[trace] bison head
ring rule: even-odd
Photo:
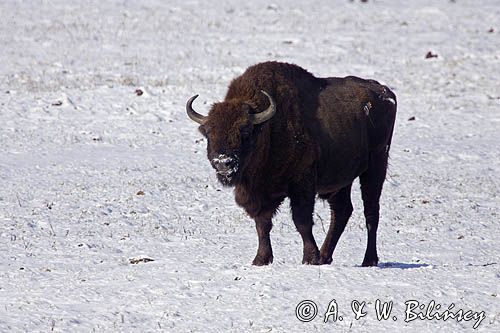
[[[261,112],[253,107],[251,102],[232,99],[219,103],[215,103],[207,116],[203,116],[193,110],[192,103],[199,95],[192,96],[187,102],[186,109],[189,118],[200,124],[199,130],[207,138],[207,156],[212,166],[216,171],[217,177],[222,184],[226,186],[234,185],[238,180],[251,152],[253,151],[257,137],[256,125],[263,123],[273,117],[276,111],[275,103],[272,97],[264,91],[260,91],[269,99],[269,107],[265,110]]]

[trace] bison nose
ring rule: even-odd
[[[237,166],[237,161],[234,157],[228,156],[224,154],[220,154],[220,155],[212,159],[212,164],[215,169],[220,172],[227,172],[236,171],[232,169],[235,169]]]

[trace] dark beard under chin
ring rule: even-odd
[[[230,187],[234,186],[239,178],[239,174],[237,173],[229,175],[222,175],[217,173],[216,176],[220,183],[225,187]]]

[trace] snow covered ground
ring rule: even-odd
[[[413,320],[405,323],[405,302],[414,299],[427,306],[433,300],[444,309],[485,312],[477,331],[500,331],[500,84],[500,3],[496,1],[367,1],[217,1],[0,1],[0,331],[80,331],[255,332],[387,331],[472,331],[476,321]],[[229,81],[250,65],[265,60],[292,61],[319,76],[356,75],[381,80],[396,91],[399,106],[388,179],[384,188],[379,236],[380,267],[360,268],[367,239],[358,188],[353,193],[355,211],[334,255],[332,266],[301,266],[302,242],[292,223],[287,202],[275,220],[272,238],[276,261],[269,267],[250,266],[258,244],[253,222],[234,203],[232,191],[218,184],[205,156],[206,143],[183,111],[186,99],[198,93],[197,109],[207,111],[211,102],[222,99]],[[328,226],[328,207],[317,201],[314,234],[321,244]],[[296,319],[296,306],[304,299],[317,303],[318,315],[308,323]],[[376,320],[375,300],[392,301],[394,309],[388,320]],[[327,306],[335,299],[342,320],[324,322]],[[350,304],[355,300],[366,303],[366,316],[356,320]],[[131,264],[130,259],[154,259]],[[424,58],[430,50],[437,58]]]

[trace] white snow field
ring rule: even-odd
[[[1,1],[0,10],[0,332],[344,332],[415,332],[500,331],[500,1],[426,1],[248,1]],[[205,114],[213,102],[223,99],[228,83],[251,65],[268,59],[296,63],[318,76],[355,75],[379,80],[392,88],[398,97],[398,113],[389,171],[382,198],[379,234],[379,267],[361,268],[367,238],[358,185],[353,192],[354,213],[335,252],[332,265],[302,266],[302,241],[293,224],[287,201],[275,219],[272,235],[275,263],[264,268],[250,265],[258,247],[254,223],[234,202],[232,190],[219,185],[206,157],[206,142],[185,114],[185,101],[194,94],[201,94],[194,107]],[[330,219],[328,205],[317,200],[314,233],[321,245]],[[389,319],[377,320],[376,302],[394,302]],[[303,300],[315,301],[317,309],[300,307],[301,322],[296,316],[296,306]],[[351,306],[364,303],[365,316],[357,319]],[[337,306],[338,317],[327,315],[328,305]],[[438,319],[448,308],[455,319]],[[416,300],[426,309],[411,309]],[[429,51],[438,57],[425,58]]]

